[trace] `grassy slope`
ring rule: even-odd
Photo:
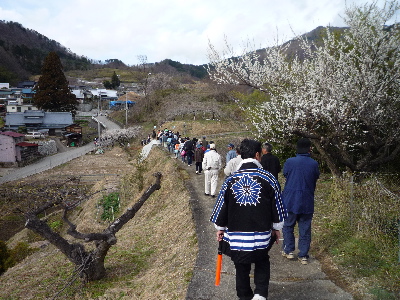
[[[117,233],[118,243],[110,249],[105,263],[107,270],[107,276],[103,279],[83,287],[77,281],[61,293],[60,299],[149,299],[155,297],[159,299],[183,299],[190,279],[197,254],[197,243],[193,221],[188,201],[189,195],[184,186],[181,173],[176,166],[176,161],[169,158],[165,153],[157,149],[150,154],[144,176],[144,188],[146,189],[154,180],[151,174],[158,171],[163,173],[162,187],[151,196],[134,218]],[[41,299],[53,296],[56,292],[61,290],[68,281],[73,270],[72,264],[56,249],[50,245],[28,257],[23,262],[12,268],[0,277],[0,299]],[[97,199],[93,198],[83,204],[75,218],[79,230],[100,230],[106,226],[96,221],[96,207]],[[131,171],[125,182],[125,194],[129,196],[122,202],[122,211],[128,206],[132,205],[139,195],[135,190],[135,177]],[[96,184],[95,189],[101,188],[103,184]],[[70,162],[69,167],[73,168],[74,162]],[[99,161],[104,157],[98,156]]]

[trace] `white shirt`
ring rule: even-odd
[[[206,153],[205,153],[202,164],[203,169],[206,170],[211,167],[212,169],[217,170],[221,169],[222,165],[221,157],[215,150],[211,150]]]
[[[230,159],[224,170],[225,175],[228,176],[229,176],[238,170],[239,163],[242,161],[241,155],[237,155],[237,157]]]

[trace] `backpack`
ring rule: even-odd
[[[184,148],[185,151],[188,151],[193,150],[193,142],[190,140],[186,142]]]

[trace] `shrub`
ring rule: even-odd
[[[119,193],[118,192],[114,192],[104,196],[103,197],[100,201],[100,205],[102,206],[103,210],[101,217],[102,220],[106,221],[106,220],[110,221],[114,219],[114,214],[119,211],[120,205]]]
[[[19,242],[13,249],[9,250],[5,242],[1,241],[0,242],[0,274],[4,272],[9,268],[13,267],[15,265],[20,262],[28,256],[35,252],[36,250],[30,247],[28,243],[23,242]]]
[[[6,244],[4,241],[0,241],[0,274],[1,274],[7,269],[6,266],[6,262],[9,258],[10,254]]]

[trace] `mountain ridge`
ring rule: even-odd
[[[31,76],[40,74],[43,61],[50,51],[54,51],[59,55],[65,71],[76,70],[89,70],[102,64],[102,62],[83,56],[73,53],[70,49],[32,29],[28,29],[19,23],[11,21],[4,21],[0,20],[0,82],[8,82],[12,85],[16,85],[20,81],[29,79]],[[186,73],[193,77],[202,79],[208,75],[205,69],[205,64],[198,66],[190,64],[185,64],[169,59],[164,60],[150,65],[161,71],[171,69],[180,73]],[[308,40],[312,41],[321,36],[322,32],[326,27],[318,26],[313,30],[302,35]],[[127,68],[128,66],[118,59],[106,59],[103,65],[105,67]],[[288,49],[288,55],[299,53],[300,47],[298,41],[293,39],[283,44],[291,43]],[[256,50],[262,59],[265,48]],[[336,30],[343,30],[343,28],[337,27],[330,27]]]

